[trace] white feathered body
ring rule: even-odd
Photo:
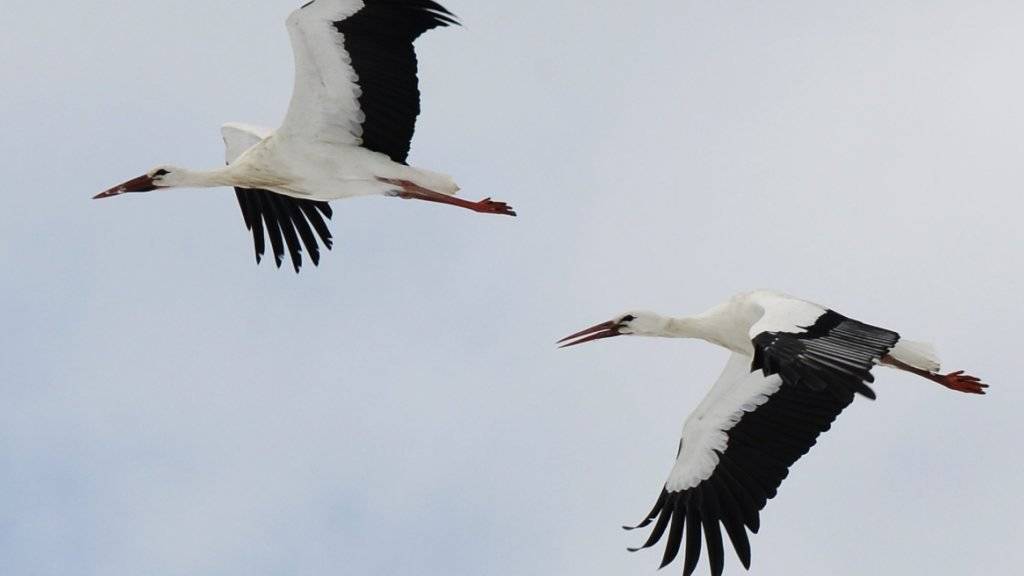
[[[244,182],[247,188],[261,188],[293,197],[327,201],[364,195],[392,195],[401,192],[402,188],[385,180],[410,182],[427,189],[452,196],[460,189],[450,176],[394,162],[385,155],[354,145],[329,143],[289,138],[285,135],[270,133],[236,158],[229,166],[238,182]],[[245,126],[236,124],[228,126]]]

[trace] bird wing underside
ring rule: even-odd
[[[412,44],[420,35],[432,28],[458,24],[452,14],[432,0],[314,0],[296,11],[288,20],[296,61],[296,83],[289,112],[279,132],[303,135],[307,138],[346,144],[356,144],[387,155],[395,162],[406,163],[420,108],[416,55]]]
[[[333,245],[332,235],[324,218],[330,219],[333,213],[328,203],[317,201],[293,198],[262,189],[252,189],[236,188],[236,194],[247,228],[252,232],[257,263],[261,262],[266,250],[266,241],[268,237],[278,267],[282,267],[286,247],[296,273],[301,270],[303,248],[307,252],[313,264],[318,266],[320,258],[320,242],[329,251]]]
[[[694,487],[679,491],[664,489],[654,507],[637,529],[655,523],[650,536],[641,548],[651,547],[667,535],[662,567],[668,566],[684,548],[684,576],[690,576],[697,566],[703,543],[706,547],[712,575],[719,576],[724,570],[723,526],[741,563],[749,569],[751,558],[751,549],[747,532],[757,533],[760,525],[759,513],[776,493],[789,468],[813,446],[821,433],[827,431],[836,417],[853,401],[854,393],[848,390],[832,393],[784,383],[765,403],[744,414],[728,432],[728,445],[724,451],[714,451],[717,462],[711,475]]]

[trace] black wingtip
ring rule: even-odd
[[[438,21],[444,26],[452,25],[461,26],[461,24],[456,15],[440,4],[431,0],[425,0],[423,3],[426,10]]]
[[[688,508],[686,522],[687,526],[686,535],[686,548],[684,562],[684,576],[691,576],[696,568],[698,563],[701,551],[702,534],[701,527],[701,520],[696,506],[692,506]]]
[[[653,520],[651,517],[638,524],[634,526],[630,526],[626,525],[622,526],[622,529],[626,531],[632,531],[647,527],[651,524]]]
[[[872,388],[861,382],[856,388],[856,392],[870,400],[877,400],[876,395]]]
[[[257,266],[261,264],[267,248],[267,238],[274,255],[276,268],[282,268],[285,257],[289,257],[295,272],[300,273],[303,262],[302,253],[306,254],[315,267],[319,265],[321,254],[317,239],[330,251],[333,247],[332,236],[325,220],[332,216],[333,211],[327,202],[292,198],[261,189],[235,189],[247,227],[252,233]]]

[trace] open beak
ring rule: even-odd
[[[148,192],[158,189],[153,183],[153,178],[147,174],[128,181],[121,184],[99,194],[93,197],[93,199],[101,199],[120,195],[124,193],[139,192]]]
[[[559,348],[563,348],[601,339],[618,336],[622,333],[620,331],[621,325],[614,321],[609,321],[591,327],[571,335],[559,341]]]

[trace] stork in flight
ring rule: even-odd
[[[295,81],[292,99],[283,123],[277,131],[238,123],[225,124],[221,130],[227,149],[227,167],[209,171],[194,171],[172,166],[161,166],[99,194],[96,199],[166,188],[234,187],[247,228],[252,232],[257,262],[263,257],[268,236],[278,268],[282,263],[286,246],[296,273],[301,268],[303,244],[315,266],[321,257],[317,238],[330,250],[333,239],[324,219],[333,215],[328,201],[356,196],[381,195],[448,204],[478,212],[516,216],[507,204],[489,199],[473,202],[455,198],[459,188],[450,176],[408,166],[406,161],[420,108],[414,40],[431,28],[458,24],[453,15],[433,0],[312,0],[293,12],[286,22],[295,58]]]
[[[724,528],[744,568],[750,568],[751,552],[746,530],[759,531],[759,511],[774,497],[790,466],[806,453],[857,393],[874,400],[872,368],[878,364],[914,373],[950,389],[971,394],[985,394],[986,384],[962,371],[940,374],[938,361],[930,345],[902,339],[897,332],[864,324],[821,306],[775,292],[760,291],[738,295],[705,313],[689,318],[670,318],[647,312],[630,312],[560,340],[563,347],[615,336],[628,335],[702,339],[732,351],[721,377],[685,422],[676,462],[653,509],[636,529],[656,523],[642,549],[655,545],[668,532],[662,567],[669,565],[684,546],[684,576],[691,575],[697,564],[704,539],[713,576],[723,572],[724,552],[720,526]]]

